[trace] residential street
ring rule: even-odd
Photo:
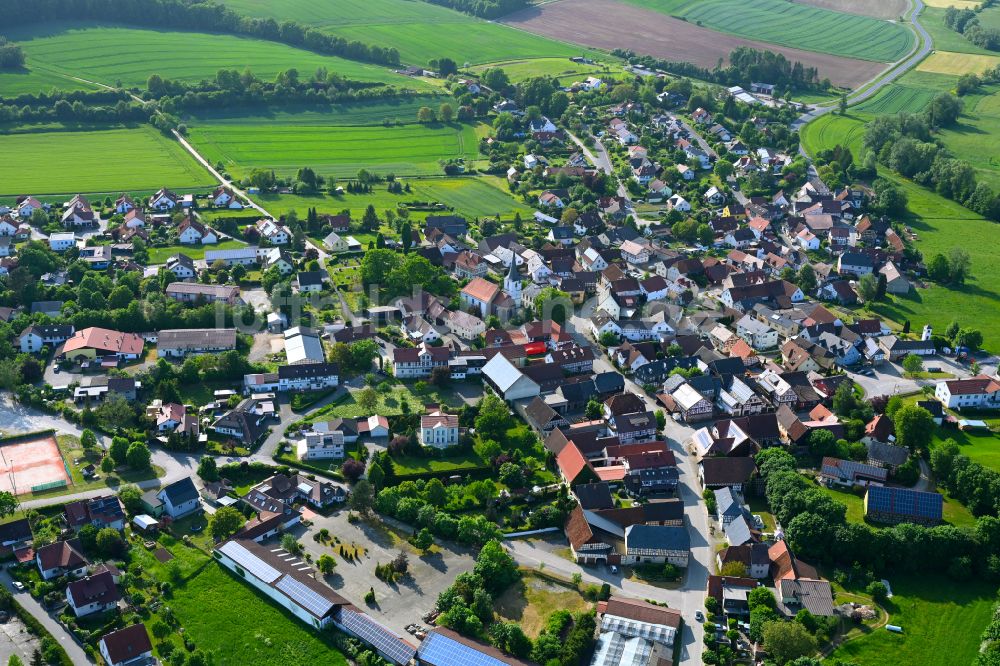
[[[546,566],[572,574],[578,572],[588,575],[596,582],[607,582],[632,597],[655,599],[681,611],[685,619],[684,646],[681,664],[702,664],[703,626],[695,620],[695,612],[703,608],[708,576],[714,569],[713,559],[715,550],[710,540],[707,510],[701,498],[695,460],[684,448],[683,444],[694,430],[676,422],[668,415],[663,434],[676,458],[679,472],[678,495],[684,502],[691,543],[691,555],[685,577],[679,589],[666,589],[622,579],[620,575],[612,575],[609,570],[584,569],[552,553],[540,554],[540,549],[530,542],[514,542],[509,546],[520,562],[535,565],[544,561]],[[572,316],[566,327],[579,345],[595,347],[594,373],[615,371],[609,360],[590,340],[589,317],[597,303],[592,298],[581,307],[580,314]],[[660,411],[662,407],[638,385],[626,376],[624,389],[641,397],[650,411]]]

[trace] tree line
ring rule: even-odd
[[[14,25],[51,20],[106,20],[158,29],[169,28],[188,31],[195,27],[200,31],[224,33],[258,38],[282,43],[320,53],[393,66],[400,64],[398,50],[332,36],[297,22],[245,16],[214,2],[194,2],[183,0],[10,0],[5,7],[5,18]]]
[[[9,41],[5,36],[0,35],[0,70],[5,70],[18,69],[24,66],[25,58],[23,51],[19,45]]]
[[[526,0],[425,0],[428,2],[442,6],[465,13],[484,18],[497,18],[521,9],[529,5]]]
[[[726,68],[720,64],[713,69],[704,68],[688,62],[677,62],[659,59],[646,55],[639,55],[630,50],[616,48],[611,54],[627,59],[631,64],[651,69],[660,69],[679,75],[708,81],[727,86],[739,85],[748,87],[752,81],[766,81],[775,85],[777,90],[796,90],[805,91],[830,89],[832,83],[827,79],[820,79],[818,68],[804,65],[801,61],[790,61],[782,54],[740,46],[729,54],[729,64]]]
[[[984,8],[993,4],[995,0],[988,0],[973,9],[967,8],[961,9],[951,6],[946,9],[944,20],[946,27],[961,34],[968,40],[975,45],[988,50],[1000,50],[1000,30],[993,28],[985,28],[979,23],[978,15]]]
[[[975,169],[965,161],[956,158],[933,137],[933,128],[954,125],[962,109],[961,100],[944,92],[933,99],[927,111],[919,114],[901,113],[894,116],[878,116],[868,126],[864,139],[864,146],[872,151],[879,161],[895,171],[983,216],[1000,222],[1000,200],[989,186],[977,181]]]
[[[307,79],[302,78],[297,70],[293,68],[278,73],[274,81],[262,81],[248,69],[241,72],[234,70],[220,70],[212,80],[190,83],[165,78],[158,74],[150,75],[142,98],[158,101],[162,110],[167,113],[239,106],[306,104],[311,105],[324,105],[408,97],[416,92],[382,84],[350,80],[321,68]]]
[[[969,509],[978,516],[975,526],[970,528],[941,525],[930,527],[907,523],[881,528],[846,521],[846,506],[827,495],[798,473],[794,456],[778,447],[762,451],[757,458],[760,473],[766,484],[766,497],[777,519],[785,526],[790,545],[800,556],[825,562],[859,566],[879,572],[889,570],[922,573],[946,572],[953,579],[966,580],[976,575],[1000,581],[1000,520],[984,512],[996,512],[996,497],[989,493],[980,504],[970,500]],[[937,467],[943,472],[938,478],[966,479],[959,470],[968,470],[965,464],[954,465],[956,471],[946,470],[940,460]],[[949,480],[943,484],[954,493],[958,491]],[[949,456],[956,464],[961,456]],[[955,495],[960,502],[965,496]]]

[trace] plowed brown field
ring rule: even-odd
[[[711,69],[739,45],[782,53],[790,60],[817,67],[822,78],[829,78],[835,85],[854,88],[875,77],[887,65],[878,63],[776,46],[719,33],[660,13],[609,0],[559,0],[507,15],[500,22],[534,33],[577,44],[605,49],[623,48],[671,61],[690,62]]]

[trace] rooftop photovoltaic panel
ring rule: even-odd
[[[352,633],[374,647],[385,656],[400,665],[409,663],[413,658],[416,652],[415,648],[407,644],[399,637],[366,615],[342,608],[340,615],[340,622],[348,632]],[[467,662],[449,662],[456,664]]]
[[[504,662],[444,635],[431,632],[421,645],[418,653],[420,662],[433,666],[451,666],[460,664],[464,666],[507,666]]]
[[[254,576],[266,583],[271,584],[280,577],[281,573],[252,553],[240,544],[234,541],[229,541],[221,546],[218,550]]]
[[[333,608],[335,604],[318,592],[311,589],[299,581],[286,574],[275,586],[302,607],[318,618],[323,618]]]
[[[875,511],[931,518],[941,518],[943,509],[943,499],[940,494],[899,488],[873,486],[868,489],[868,508]]]

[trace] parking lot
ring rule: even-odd
[[[347,520],[348,512],[345,508],[329,516],[314,516],[310,527],[297,527],[291,531],[300,541],[315,562],[322,554],[332,555],[336,561],[334,573],[326,578],[327,582],[342,595],[393,630],[405,635],[405,626],[419,621],[422,616],[433,609],[439,593],[449,586],[459,574],[472,570],[475,562],[470,551],[437,548],[428,555],[419,554],[405,541],[409,531],[395,529],[390,525],[360,521],[353,524]],[[396,583],[390,584],[375,578],[375,565],[388,563],[402,551],[408,555],[410,576]],[[348,561],[338,553],[340,544],[344,544],[351,551],[355,545],[365,549],[356,560]],[[324,528],[340,540],[327,545],[314,541],[312,536]],[[374,588],[376,596],[375,605],[367,605],[363,599],[370,588]]]

